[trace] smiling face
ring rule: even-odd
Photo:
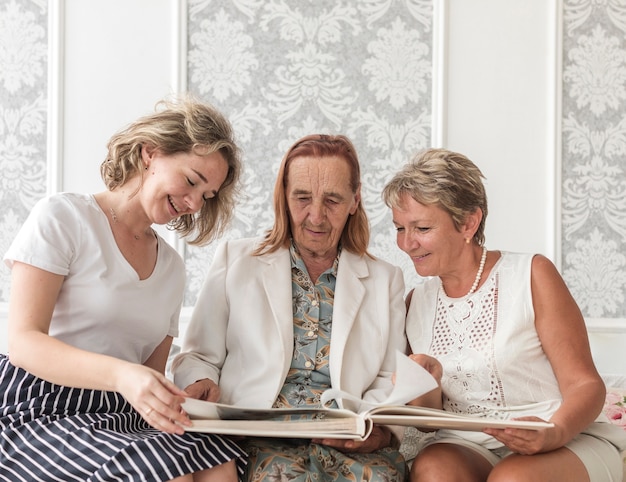
[[[292,160],[289,165],[286,188],[286,198],[293,240],[303,257],[309,256],[334,260],[342,233],[349,216],[355,213],[360,199],[360,192],[352,192],[350,180],[350,169],[348,164],[342,157],[299,157]]]
[[[206,200],[215,196],[226,179],[228,172],[228,165],[221,154],[217,152],[202,156],[194,153],[178,153],[171,155],[165,155],[157,149],[152,150],[144,148],[143,153],[144,163],[148,168],[144,176],[144,182],[141,194],[143,206],[152,223],[161,224],[166,224],[184,214],[192,214],[199,211]]]
[[[456,271],[459,259],[466,243],[465,237],[474,235],[464,226],[457,230],[450,215],[437,205],[424,205],[414,200],[410,195],[405,193],[401,197],[397,207],[392,209],[393,221],[397,231],[397,243],[400,249],[407,253],[411,258],[418,274],[423,277],[430,276],[445,276]]]

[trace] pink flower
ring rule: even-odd
[[[626,395],[612,391],[608,391],[607,393],[603,411],[607,416],[611,422],[626,429]]]
[[[615,405],[620,403],[624,403],[624,399],[625,397],[621,394],[617,392],[608,390],[610,391],[607,391],[605,403],[605,408],[610,405]]]
[[[620,407],[616,405],[606,407],[604,411],[605,413],[612,423],[616,424],[625,428],[626,430],[626,410],[624,407]]]

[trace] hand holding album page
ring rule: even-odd
[[[396,364],[395,383],[391,392],[387,398],[381,402],[372,402],[361,399],[343,391],[335,389],[328,389],[322,395],[321,402],[324,407],[329,401],[335,399],[350,400],[359,403],[359,413],[375,407],[404,405],[412,400],[425,394],[437,388],[438,384],[429,372],[420,365],[412,360],[407,356],[398,351],[396,353]]]

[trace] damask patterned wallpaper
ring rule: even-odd
[[[432,0],[411,0],[392,2],[386,0],[350,1],[320,0],[288,1],[241,0],[217,3],[210,0],[190,0],[188,14],[188,89],[220,107],[230,118],[245,152],[245,199],[237,211],[236,222],[227,236],[236,237],[260,235],[273,223],[271,198],[278,165],[289,146],[301,136],[312,133],[339,133],[348,135],[356,146],[362,165],[362,198],[372,226],[371,252],[403,267],[408,283],[417,276],[408,257],[397,248],[390,214],[380,197],[384,183],[412,153],[431,144]],[[193,304],[214,251],[213,246],[208,249],[189,249],[186,259],[189,279],[186,304]]]
[[[418,281],[403,254],[397,250],[389,215],[379,196],[380,188],[395,169],[415,151],[430,144],[431,131],[432,33],[432,0],[338,2],[329,0],[234,0],[227,2],[188,0],[188,88],[218,106],[231,118],[244,151],[246,170],[246,194],[228,238],[261,234],[272,223],[271,193],[278,163],[289,145],[300,136],[310,132],[345,133],[355,142],[363,165],[363,197],[373,228],[371,252],[403,267],[408,285]],[[586,318],[626,318],[626,103],[626,0],[563,0],[562,171],[561,201],[562,271]],[[47,42],[47,0],[0,0],[0,199],[4,207],[0,219],[0,252],[4,253],[35,201],[46,193]],[[192,305],[214,251],[214,246],[204,249],[188,249],[186,256],[189,278],[186,305]],[[9,272],[0,265],[0,303],[8,300]]]
[[[46,194],[47,102],[48,41],[47,36],[47,0],[0,0],[0,203],[3,207],[0,216],[0,254],[3,255],[35,202]],[[3,263],[0,269],[0,302],[8,300],[8,294],[10,273]]]
[[[626,0],[565,0],[564,5],[563,52],[562,133],[562,270],[567,283],[586,317],[593,318],[626,318]]]

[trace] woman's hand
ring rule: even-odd
[[[550,451],[562,447],[566,441],[562,436],[563,431],[556,425],[554,427],[536,430],[530,430],[510,427],[503,429],[487,428],[482,431],[487,434],[492,436],[503,444],[513,452],[524,455],[531,455]],[[545,421],[537,417],[528,416],[516,418],[515,420],[536,421],[543,422]]]
[[[145,421],[153,427],[164,432],[180,434],[184,433],[184,426],[191,426],[191,421],[182,408],[182,404],[189,395],[179,388],[160,373],[143,365],[128,363],[120,370],[121,374],[118,380],[117,390],[140,414]]]
[[[206,378],[197,381],[185,388],[185,392],[192,398],[202,400],[213,402],[218,402],[220,397],[220,390],[218,385],[210,379]]]
[[[442,396],[441,381],[443,373],[443,369],[441,363],[434,357],[424,354],[410,354],[409,358],[420,365],[431,374],[437,383],[438,387],[415,399],[407,403],[407,405],[427,407],[438,409],[442,409]]]
[[[392,441],[392,433],[388,427],[379,425],[374,425],[371,433],[365,441],[335,439],[313,439],[312,443],[329,446],[346,453],[371,453],[391,445]]]
[[[409,358],[420,365],[432,375],[440,386],[443,373],[443,369],[441,363],[435,358],[431,356],[424,354],[410,354]]]

